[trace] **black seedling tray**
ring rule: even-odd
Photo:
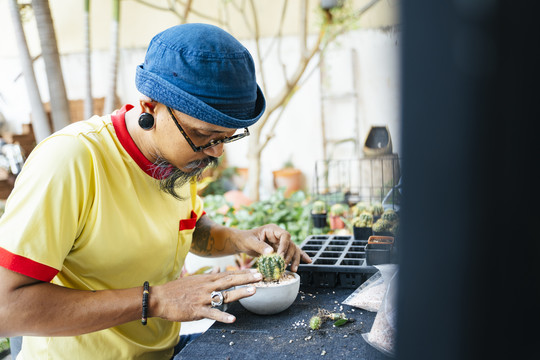
[[[298,273],[301,277],[301,285],[311,287],[335,287],[356,288],[359,286],[373,274],[378,271],[375,267],[366,264],[366,257],[365,248],[367,244],[367,240],[355,240],[354,236],[334,235],[313,235],[306,238],[300,246],[312,259],[312,264],[299,264]]]

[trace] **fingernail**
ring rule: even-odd
[[[269,254],[273,252],[273,249],[270,247],[266,247],[268,248],[265,248],[264,252],[265,254]]]
[[[246,287],[248,288],[246,289],[248,293],[254,293],[255,291],[255,287],[251,286],[248,286],[250,287]]]
[[[255,275],[254,273],[254,278],[257,279],[262,279],[262,274],[260,273],[256,273]]]
[[[227,319],[229,322],[233,322],[235,321],[235,317],[231,315],[227,317]]]

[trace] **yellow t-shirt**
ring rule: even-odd
[[[195,181],[185,185],[178,191],[184,200],[179,201],[160,190],[151,170],[150,163],[136,147],[125,126],[124,115],[132,106],[128,105],[112,116],[94,117],[89,120],[73,124],[47,138],[33,150],[16,181],[15,187],[6,204],[5,214],[0,218],[0,265],[34,278],[71,288],[87,290],[118,289],[140,286],[147,280],[153,286],[179,278],[185,257],[189,249],[196,221],[203,213],[202,201],[196,194]],[[152,317],[146,327],[135,321],[108,329],[75,337],[24,337],[23,348],[18,358],[29,359],[169,359],[179,336],[180,324]]]

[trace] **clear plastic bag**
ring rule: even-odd
[[[344,304],[360,308],[369,311],[374,312],[378,312],[385,295],[388,286],[388,282],[397,271],[397,264],[385,264],[375,266],[379,271],[373,275],[356,289],[343,303]]]
[[[370,332],[361,335],[369,344],[385,354],[393,357],[395,353],[395,337],[396,329],[397,307],[396,301],[397,293],[397,276],[398,272],[396,271],[388,282],[387,289],[379,310],[376,316]]]

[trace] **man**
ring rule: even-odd
[[[261,274],[250,270],[179,277],[187,251],[206,256],[218,256],[243,252],[254,255],[277,251],[296,270],[300,261],[311,261],[292,241],[288,233],[274,224],[243,232],[218,225],[205,216],[201,199],[196,194],[195,176],[222,155],[224,144],[249,135],[248,127],[256,122],[264,112],[265,100],[256,82],[253,60],[247,50],[229,34],[214,26],[201,24],[185,24],[168,29],[152,38],[143,64],[137,68],[136,87],[143,95],[139,102],[140,110],[128,104],[111,116],[97,117],[68,126],[40,143],[28,158],[11,195],[0,223],[0,336],[25,335],[18,359],[170,359],[179,340],[180,322],[208,318],[227,323],[235,322],[234,316],[218,309],[219,305],[253,295],[256,287],[250,286],[224,291],[235,286],[257,282]]]

